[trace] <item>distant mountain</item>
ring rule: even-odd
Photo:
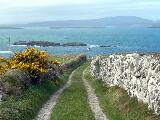
[[[150,20],[134,16],[118,16],[116,17],[107,17],[99,19],[82,20],[73,20],[57,21],[49,21],[39,22],[35,22],[27,24],[27,26],[45,26],[54,27],[52,28],[57,27],[95,27],[99,26],[97,27],[106,26],[146,26],[150,25],[155,24],[155,21]]]

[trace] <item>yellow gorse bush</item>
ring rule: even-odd
[[[34,73],[34,75],[31,75],[37,77],[37,75],[40,75],[47,72],[47,70],[49,62],[47,56],[46,56],[44,51],[39,51],[33,48],[30,48],[22,52],[16,53],[15,55],[10,61],[9,65],[11,69],[17,69],[26,70],[30,72],[28,73]]]
[[[45,51],[41,51],[37,50],[34,48],[29,48],[24,51],[16,53],[10,60],[11,61],[8,61],[6,65],[1,65],[0,68],[0,74],[2,74],[8,69],[18,69],[28,71],[31,77],[31,78],[35,79],[41,77],[39,76],[47,72],[50,64],[60,65],[58,64],[61,64],[57,61],[53,62],[53,61],[50,62],[46,54],[45,55]]]
[[[0,57],[0,75],[1,75],[6,72],[6,69],[7,67],[5,63],[7,62],[7,59],[6,59],[2,57]]]
[[[0,75],[1,75],[6,72],[6,69],[4,65],[0,65]]]

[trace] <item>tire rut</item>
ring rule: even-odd
[[[92,111],[94,114],[95,120],[109,120],[105,114],[103,112],[99,104],[98,98],[97,98],[93,88],[91,87],[90,83],[86,80],[84,76],[86,72],[86,70],[89,68],[87,67],[83,72],[82,80],[83,80],[87,93],[88,98],[88,102]]]
[[[38,114],[34,120],[50,120],[51,115],[52,111],[52,110],[56,104],[57,101],[59,97],[63,92],[65,89],[69,87],[71,83],[71,79],[74,74],[76,70],[74,70],[70,75],[68,80],[66,84],[53,94],[49,99],[42,107]]]

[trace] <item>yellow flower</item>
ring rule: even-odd
[[[53,61],[52,64],[59,65],[61,63],[59,62],[56,60],[57,61]]]
[[[36,77],[41,75],[42,74],[47,72],[49,68],[49,64],[53,64],[58,65],[61,63],[57,61],[57,60],[53,62],[50,62],[47,55],[46,56],[45,51],[41,51],[37,50],[34,48],[29,48],[24,51],[16,53],[10,60],[6,65],[7,66],[0,66],[0,74],[4,73],[6,70],[7,69],[16,69],[27,70],[30,74],[32,76]],[[1,61],[1,56],[0,59]]]

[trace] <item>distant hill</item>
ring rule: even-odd
[[[52,28],[57,27],[95,27],[99,26],[97,27],[106,26],[129,26],[127,25],[132,26],[146,26],[151,25],[155,23],[155,21],[150,20],[134,16],[119,16],[115,17],[107,17],[99,19],[82,20],[73,20],[57,21],[51,21],[35,22],[27,24],[27,26],[45,26],[54,27]],[[157,24],[157,21],[156,22]]]

